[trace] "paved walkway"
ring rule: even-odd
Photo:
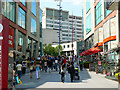
[[[72,84],[70,81],[70,77],[68,73],[66,74],[65,83],[62,83],[60,79],[61,78],[59,73],[58,75],[58,72],[54,71],[50,72],[52,73],[46,72],[48,73],[42,72],[40,72],[40,79],[38,80],[36,79],[36,75],[34,71],[33,77],[34,78],[30,79],[30,74],[28,73],[21,78],[23,84],[22,85],[18,85],[17,88],[118,88],[118,82],[116,81],[110,80],[105,78],[105,76],[101,74],[97,74],[94,72],[90,72],[87,70],[85,70],[83,71],[80,72],[80,77],[81,79],[79,80],[75,80]]]

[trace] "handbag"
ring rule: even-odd
[[[19,83],[19,79],[18,76],[16,77],[17,85]]]
[[[19,83],[16,85],[21,85],[22,83],[22,82],[19,78]]]

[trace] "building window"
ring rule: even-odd
[[[26,6],[26,0],[18,0],[25,6]]]
[[[23,52],[24,52],[24,47],[25,49],[24,45],[25,47],[25,35],[20,32],[18,32],[18,51]]]
[[[33,13],[36,17],[36,1],[34,0],[32,0],[31,7],[32,14]]]
[[[16,18],[15,11],[16,11],[15,8],[15,2],[11,1],[11,2],[8,0],[4,0],[6,1],[2,2],[2,14],[9,19],[14,22],[15,22],[15,16]]]
[[[87,19],[86,22],[86,34],[88,34],[91,30],[91,14],[89,14],[89,16],[85,19]]]
[[[105,17],[111,13],[113,11],[111,10],[107,10],[106,8],[106,4],[108,3],[104,2],[105,8]]]
[[[67,48],[69,48],[69,45],[67,45]]]
[[[36,37],[36,21],[32,16],[31,18],[31,33],[35,35]]]
[[[96,17],[95,16],[96,24],[96,25],[102,21],[103,20],[102,7],[102,1],[100,0],[100,2],[96,5],[95,10],[95,15]]]
[[[62,47],[65,48],[65,45]]]
[[[18,25],[19,25],[23,28],[25,29],[26,25],[26,15],[25,11],[21,8],[19,6],[18,17]]]
[[[86,0],[86,14],[90,9],[90,0]]]

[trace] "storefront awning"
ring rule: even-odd
[[[102,50],[97,47],[94,47],[90,48],[90,49],[83,52],[78,55],[82,56],[91,55],[97,53],[101,51]]]

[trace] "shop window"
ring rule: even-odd
[[[19,32],[18,33],[18,51],[23,52],[24,52],[25,44],[25,35],[23,33]]]

